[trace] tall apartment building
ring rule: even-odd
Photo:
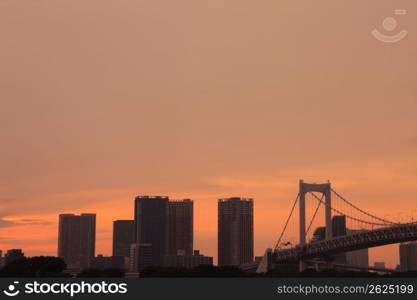
[[[168,202],[168,206],[167,235],[168,238],[166,255],[170,255],[170,256],[179,254],[187,256],[191,256],[193,253],[193,201],[189,199],[183,200],[172,200]]]
[[[58,246],[58,256],[64,260],[69,268],[86,268],[91,266],[95,256],[96,217],[96,214],[83,214],[79,215],[69,214],[60,214],[59,219]]]
[[[222,266],[227,265],[239,265],[253,261],[254,236],[253,223],[253,199],[240,198],[234,197],[235,198],[219,199],[218,202],[218,265]]]
[[[117,220],[113,222],[113,250],[112,252],[113,256],[117,256],[128,257],[130,256],[130,245],[135,243],[135,224],[134,220]]]
[[[154,196],[137,196],[135,199],[135,238],[137,244],[150,244],[152,248],[152,265],[158,266],[162,266],[164,262],[164,257],[166,253],[167,239],[168,201],[168,197]]]
[[[342,215],[332,216],[332,233],[333,237],[344,236],[347,234],[346,220],[346,216]]]
[[[347,234],[346,221],[346,216],[342,215],[337,215],[332,217],[332,236],[335,237],[344,236]],[[345,253],[341,253],[334,255],[334,262],[344,264],[348,263],[347,262],[347,254]]]
[[[399,245],[400,263],[400,271],[404,272],[413,271],[417,271],[417,244],[416,242],[413,242],[409,243],[403,243]]]

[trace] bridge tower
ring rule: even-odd
[[[331,186],[330,182],[322,184],[314,184],[304,183],[303,180],[300,180],[299,185],[299,235],[300,239],[299,244],[302,248],[306,243],[306,224],[305,201],[305,197],[306,193],[310,192],[314,192],[323,193],[325,200],[325,224],[326,232],[325,239],[327,240],[333,237],[332,229],[331,200]],[[305,264],[300,260],[300,271],[305,270]]]

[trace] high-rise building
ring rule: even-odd
[[[347,234],[346,223],[346,216],[342,215],[337,215],[332,217],[332,236],[335,237],[345,236]],[[342,264],[345,264],[347,261],[347,254],[345,253],[341,253],[334,255],[334,262]]]
[[[417,271],[417,244],[416,242],[413,242],[409,243],[403,243],[399,245],[400,263],[400,271],[403,272],[413,271]]]
[[[91,266],[95,256],[95,246],[96,224],[96,214],[83,214],[79,215],[69,214],[61,214],[59,217],[58,250],[58,256],[62,258],[66,263],[68,268],[86,268]]]
[[[147,267],[154,265],[153,262],[153,249],[152,244],[147,243],[143,244],[136,243],[131,245],[130,252],[130,257],[129,261],[130,265],[130,268],[129,268],[131,272],[140,272]]]
[[[333,237],[345,236],[347,233],[346,221],[346,217],[344,216],[333,216],[332,219],[332,233]],[[324,227],[317,227],[314,233],[313,232],[312,242],[315,242],[325,240],[326,232],[326,228]]]
[[[168,234],[167,255],[173,255],[175,256],[179,253],[183,253],[183,255],[190,256],[193,254],[193,201],[189,199],[179,200],[174,201],[172,200],[168,202]]]
[[[162,266],[164,262],[164,257],[166,253],[167,239],[167,235],[168,197],[154,196],[139,196],[135,198],[135,229],[136,243],[141,244],[151,244],[152,248],[152,264],[158,266]]]
[[[346,216],[342,215],[336,215],[338,216],[333,216],[332,221],[332,233],[333,237],[344,236],[347,234],[346,223]]]
[[[311,242],[317,242],[321,241],[325,239],[325,234],[326,228],[324,227],[317,227],[313,234]]]
[[[222,266],[227,265],[239,265],[253,261],[254,236],[253,225],[253,199],[236,198],[218,199],[218,265]]]
[[[130,245],[135,243],[135,224],[134,220],[117,220],[113,222],[113,256],[117,256],[128,257],[130,256]]]
[[[366,249],[355,250],[355,251],[346,252],[346,264],[352,266],[364,268],[368,268],[369,264],[369,252],[368,248],[364,248]]]
[[[366,249],[362,249],[343,253],[340,253],[333,256],[333,262],[342,264],[346,264],[354,266],[367,268],[369,265],[369,251],[366,247]],[[346,216],[334,216],[332,219],[332,225],[333,237],[337,237],[342,236],[356,234],[364,231],[362,230],[354,230],[346,228]],[[315,231],[312,238],[311,242],[316,242],[325,240],[325,235],[326,227],[318,227]]]
[[[347,252],[346,253],[346,263],[349,265],[359,267],[367,268],[369,265],[369,251],[368,247],[363,249]],[[347,229],[347,235],[350,235],[360,233],[365,231],[363,230],[357,230]]]

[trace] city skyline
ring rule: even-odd
[[[376,247],[381,249],[389,247],[392,248],[393,252],[397,252],[396,257],[390,260],[386,260],[382,259],[383,255],[378,258],[373,259],[369,259],[369,264],[376,262],[384,261],[388,265],[393,268],[399,263],[399,254],[396,248],[397,244],[395,244],[386,246]],[[32,255],[30,251],[27,251],[27,248],[22,247],[24,251],[30,255],[28,256],[43,255],[49,255],[56,256],[56,251],[48,252],[41,249],[36,253]],[[197,247],[196,249],[200,249],[210,255],[214,257],[216,264],[218,263],[217,258],[218,260],[217,250],[218,252],[217,245],[218,247],[217,239],[216,235],[215,247],[216,245],[215,251],[211,253],[205,249],[201,247]],[[256,256],[262,256],[265,249],[260,247],[256,243],[256,231],[255,234],[255,244],[254,242],[255,249],[259,250],[253,254]],[[105,251],[99,251],[101,250],[96,251],[96,255],[112,255],[113,242],[111,242],[110,246],[109,244],[110,249]],[[296,232],[294,232],[293,236],[288,237],[288,240],[292,241],[291,245],[294,245],[298,243],[298,236],[296,236]],[[76,209],[77,213],[81,213],[81,215],[97,215],[94,213],[87,213],[79,212]],[[151,196],[150,199],[157,197],[161,198],[170,199],[166,196]],[[314,238],[314,234],[308,235],[308,241]],[[74,216],[74,213],[65,213],[60,215],[64,215]],[[119,221],[124,221],[122,220],[118,220],[116,215],[112,223]],[[114,232],[112,230],[110,237],[113,241],[114,235],[113,237]],[[320,229],[323,224],[319,223],[317,229]],[[180,200],[169,200],[175,203]],[[101,242],[99,238],[97,243],[101,244],[102,240]],[[269,245],[272,245],[274,241],[270,241]],[[369,251],[372,251],[376,248],[370,248]],[[217,199],[215,204],[218,204],[219,199]],[[16,248],[21,248],[16,246],[9,249]],[[9,248],[4,248],[1,250],[6,250]],[[235,197],[230,197],[230,199],[237,198]],[[133,220],[123,220],[126,221],[135,221]],[[216,222],[218,216],[216,213]],[[352,229],[349,229],[351,231],[356,231]],[[199,239],[198,234],[196,239]],[[141,196],[137,196],[136,199]],[[148,195],[144,197],[149,197]],[[256,218],[256,213],[254,215]],[[266,248],[273,247],[270,246]],[[184,200],[186,201],[189,199]],[[275,238],[276,236],[272,237]],[[45,225],[40,225],[43,226]],[[277,233],[278,235],[278,230]],[[55,248],[56,248],[56,243]]]
[[[0,30],[5,42],[0,59],[1,120],[0,133],[0,249],[22,248],[27,255],[56,255],[58,224],[58,213],[97,213],[96,252],[107,256],[112,254],[112,228],[114,219],[133,220],[133,199],[137,194],[168,195],[174,199],[194,199],[194,248],[217,260],[217,199],[236,196],[256,199],[256,212],[254,218],[255,256],[262,255],[265,249],[274,246],[296,195],[299,178],[311,182],[332,182],[339,192],[359,207],[387,219],[404,222],[417,220],[417,117],[416,36],[417,18],[413,17],[417,9],[416,0],[404,0],[401,7],[393,7],[393,1],[363,1],[359,10],[357,3],[326,0],[313,3],[307,0],[291,1],[190,1],[169,2],[157,0],[140,3],[91,0],[87,2],[46,0],[41,3],[28,1],[5,1],[0,8]],[[409,35],[398,44],[385,44],[375,39],[370,31],[382,28],[381,22],[399,8],[407,9],[409,14],[397,17],[398,29],[408,29]],[[385,261],[387,266],[394,268],[400,259],[397,247],[393,245],[369,250],[370,263]],[[298,241],[298,231],[290,229],[288,240]]]
[[[149,246],[156,245],[157,252],[150,251],[150,258],[154,265],[165,265],[165,256],[169,256],[173,264],[176,255],[191,257],[193,251],[199,255],[199,250],[194,251],[193,244],[194,213],[193,206],[194,201],[190,199],[173,200],[166,196],[152,196],[146,195],[134,197],[134,220],[113,220],[113,242],[112,246],[114,258],[132,256],[132,246]],[[216,263],[222,265],[239,265],[254,262],[253,245],[253,199],[234,197],[218,199],[218,256],[223,255],[223,259]],[[103,253],[95,253],[96,233],[96,213],[82,213],[78,215],[71,213],[59,214],[58,255],[66,261],[69,268],[87,268],[95,263],[95,257],[102,258]],[[351,215],[334,215],[331,220],[333,237],[348,235],[367,231],[372,229],[355,229],[348,227],[346,218],[351,218]],[[339,254],[335,256],[335,263],[350,261],[352,265],[362,266],[365,264],[371,266],[368,251],[372,248]],[[312,235],[305,241],[309,243],[327,239],[326,227],[319,224]],[[293,247],[299,243],[293,240],[293,243],[281,243],[286,247]],[[157,234],[150,231],[161,228],[167,228]],[[307,184],[300,180],[300,187],[305,185],[312,186],[316,184]],[[404,243],[400,244],[394,244],[399,246],[400,253]],[[316,186],[330,186],[330,182]],[[403,256],[396,265],[403,264]],[[383,263],[379,261],[374,261],[375,265]],[[330,188],[333,193],[340,197],[334,190]],[[313,219],[316,215],[318,207],[317,206]],[[191,243],[191,247],[187,250],[188,244]],[[136,222],[140,218],[142,222]],[[16,249],[6,249],[12,251]]]

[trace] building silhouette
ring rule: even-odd
[[[369,251],[368,247],[363,249],[346,252],[346,263],[353,266],[367,268],[369,267]],[[366,231],[364,230],[357,230],[347,229],[347,235],[350,235],[360,233]]]
[[[96,218],[96,214],[83,214],[79,215],[69,214],[60,214],[59,219],[58,246],[58,256],[66,262],[68,268],[86,268],[92,265],[95,255]]]
[[[332,216],[332,237],[335,237],[344,236],[347,234],[346,221],[346,216],[342,215]],[[345,253],[338,253],[340,254],[336,254],[333,258],[336,263],[346,264],[347,262],[347,254]]]
[[[332,219],[332,235],[333,237],[344,236],[347,234],[346,223],[346,216],[342,215],[338,216],[333,216]]]
[[[126,269],[126,263],[128,259],[127,257],[119,256],[111,256],[107,257],[100,254],[95,257],[93,262],[92,267],[96,269]]]
[[[236,266],[253,261],[254,238],[253,221],[253,199],[236,198],[218,199],[218,266],[232,265]]]
[[[326,228],[322,226],[316,228],[313,234],[311,242],[317,242],[325,240],[325,234]]]
[[[193,201],[189,199],[179,200],[174,201],[172,200],[168,202],[168,214],[167,227],[168,233],[167,252],[166,254],[171,256],[181,254],[187,256],[193,255]]]
[[[136,244],[151,244],[152,250],[152,265],[158,266],[162,266],[164,262],[164,257],[166,253],[167,239],[168,201],[168,197],[156,196],[137,196],[135,199],[135,228]]]
[[[199,250],[194,250],[192,255],[179,254],[177,255],[167,255],[165,258],[165,264],[163,264],[167,267],[171,267],[194,268],[203,265],[213,265],[213,257],[210,257],[202,255]]]
[[[148,243],[138,244],[140,243],[135,243],[131,245],[130,252],[130,257],[129,262],[130,266],[129,268],[130,272],[140,272],[147,267],[152,266],[154,265],[153,260],[153,249],[152,244]]]
[[[400,263],[400,271],[403,272],[413,271],[417,271],[417,244],[416,242],[413,242],[409,243],[403,243],[399,245]]]
[[[11,249],[7,251],[5,255],[5,263],[6,265],[12,262],[25,257],[23,252],[22,249]]]
[[[372,267],[380,269],[385,269],[386,267],[385,262],[374,262],[374,266]],[[380,271],[379,271],[375,272],[380,275],[382,275],[385,273]]]
[[[130,245],[135,243],[135,224],[134,220],[117,220],[113,222],[113,250],[112,252],[113,256],[130,257]]]
[[[332,261],[336,263],[345,264],[354,266],[359,267],[365,267],[365,268],[369,266],[369,249],[363,249],[341,253],[337,254],[332,257]],[[333,216],[332,221],[332,229],[333,237],[345,236],[363,232],[363,230],[352,230],[347,228],[346,223],[346,216]],[[326,233],[326,227],[318,227],[315,231],[312,238],[311,242],[317,242],[325,240]]]

